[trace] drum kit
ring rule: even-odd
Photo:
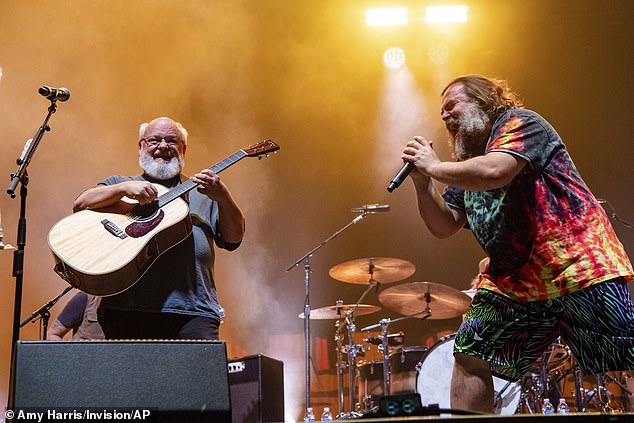
[[[379,302],[387,308],[403,316],[395,319],[383,318],[376,324],[360,329],[363,333],[380,330],[380,335],[363,337],[363,343],[357,343],[355,317],[379,312],[382,307],[361,303],[366,295],[381,284],[402,281],[415,273],[415,266],[408,261],[394,258],[375,257],[353,260],[339,264],[329,269],[329,275],[338,281],[368,286],[355,304],[345,304],[338,300],[335,305],[318,308],[310,311],[310,319],[322,319],[335,320],[336,365],[338,385],[338,418],[358,417],[378,412],[380,397],[397,394],[416,393],[420,395],[422,407],[432,406],[439,410],[450,409],[450,384],[454,361],[453,352],[455,334],[444,336],[430,347],[403,345],[404,332],[389,333],[390,324],[406,319],[448,319],[462,316],[469,307],[474,291],[461,291],[443,284],[428,282],[412,282],[398,285],[382,290],[378,296]],[[610,383],[618,384],[620,393],[632,394],[625,386],[628,378],[623,375],[604,374],[599,376],[594,389],[585,389],[580,372],[574,364],[569,348],[558,339],[532,369],[518,381],[512,382],[494,376],[495,414],[541,413],[541,401],[547,396],[556,401],[564,396],[562,389],[566,377],[572,375],[574,388],[572,395],[577,411],[608,410],[614,408],[610,400],[614,396],[606,386]],[[364,355],[374,344],[380,353],[380,359],[357,361],[357,357]],[[344,372],[349,376],[348,384],[349,412],[345,411]],[[616,407],[623,411],[630,408],[621,402]],[[303,312],[299,317],[306,318]]]
[[[403,332],[389,333],[390,324],[406,319],[447,319],[460,316],[468,309],[471,299],[467,294],[443,284],[428,282],[415,282],[398,285],[385,289],[379,293],[379,303],[403,316],[395,319],[381,319],[377,324],[362,328],[360,332],[368,332],[380,328],[380,336],[363,338],[366,345],[355,343],[356,326],[354,320],[356,316],[371,314],[380,311],[381,307],[361,303],[369,291],[379,285],[401,281],[414,274],[415,266],[409,261],[394,258],[374,257],[353,260],[336,265],[328,271],[332,278],[342,282],[368,286],[356,304],[345,304],[338,300],[335,305],[319,308],[311,311],[310,319],[334,319],[337,362],[339,417],[354,416],[378,408],[379,397],[395,394],[420,392],[426,375],[419,371],[426,358],[431,356],[431,349],[421,346],[403,346],[404,336]],[[376,345],[382,359],[357,362],[357,357],[364,355],[371,345]],[[344,374],[349,368],[348,375],[349,414],[344,411]],[[447,402],[452,363],[449,363],[449,374],[443,374],[447,387]],[[348,341],[344,346],[345,330]],[[303,312],[299,317],[305,317]]]

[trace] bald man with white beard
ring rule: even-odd
[[[225,313],[219,304],[214,277],[214,245],[230,251],[238,248],[242,240],[245,226],[244,216],[227,187],[213,170],[205,169],[191,177],[198,185],[197,189],[189,192],[186,199],[193,226],[191,234],[183,241],[163,253],[137,283],[127,290],[112,296],[103,297],[99,309],[99,320],[107,339],[219,339],[219,324]],[[173,188],[187,180],[182,174],[188,134],[181,124],[167,117],[160,117],[141,125],[138,143],[139,164],[143,172],[135,176],[111,176],[78,196],[74,203],[74,211],[114,206],[125,197],[135,200],[143,206],[157,200],[158,192],[153,183]]]

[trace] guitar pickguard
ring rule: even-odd
[[[151,218],[138,221],[132,223],[125,228],[125,233],[129,236],[135,238],[140,238],[144,236],[150,232],[157,227],[164,217],[164,213],[162,209],[159,209],[155,216]]]

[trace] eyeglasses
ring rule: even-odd
[[[145,142],[146,142],[147,145],[151,147],[155,147],[159,145],[161,142],[165,141],[166,144],[170,147],[174,147],[180,144],[181,143],[180,139],[173,137],[170,137],[166,138],[145,138],[141,140]]]

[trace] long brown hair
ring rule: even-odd
[[[453,85],[459,83],[463,85],[466,94],[477,102],[483,109],[488,116],[494,119],[506,110],[513,108],[521,108],[522,104],[517,95],[510,90],[506,81],[493,79],[481,75],[473,74],[471,75],[464,75],[456,78],[449,82],[442,92],[442,96]]]

